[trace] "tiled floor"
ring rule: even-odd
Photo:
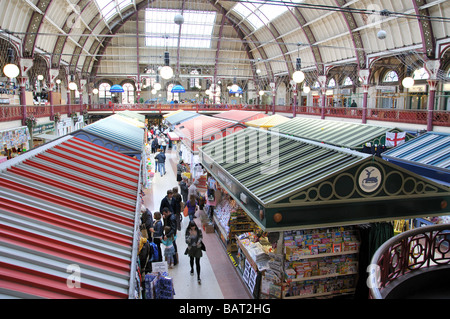
[[[201,277],[202,281],[200,285],[197,282],[197,275],[191,276],[190,272],[189,257],[182,255],[186,248],[186,244],[184,240],[185,229],[188,223],[189,218],[183,218],[181,231],[178,231],[176,241],[179,254],[179,264],[172,269],[169,269],[169,273],[174,279],[175,299],[250,299],[251,297],[245,285],[239,276],[217,234],[203,232],[204,243],[206,247],[206,251],[200,261],[201,265]],[[145,191],[144,203],[152,212],[159,211],[160,204],[168,189],[178,186],[175,173],[177,159],[174,151],[169,150],[166,154],[167,158],[166,165],[166,169],[167,173],[162,178],[158,172],[153,179],[151,188]],[[194,219],[200,228],[200,218]]]

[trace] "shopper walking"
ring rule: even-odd
[[[198,204],[194,195],[190,195],[189,199],[186,203],[186,205],[188,208],[188,214],[190,221],[193,221],[194,217],[195,219],[195,214],[197,207]]]
[[[188,182],[186,177],[183,177],[181,182],[179,184],[180,188],[180,192],[182,196],[184,204],[185,202],[186,204],[188,197],[189,187]]]
[[[163,240],[168,240],[166,239],[172,236],[174,237],[173,244],[175,251],[174,261],[174,265],[178,265],[178,258],[177,251],[178,253],[176,242],[177,226],[176,217],[167,207],[162,210],[162,212],[164,219],[164,227],[167,227],[166,226],[170,227],[170,231],[165,233]]]
[[[160,211],[163,211],[165,207],[166,208],[169,209],[170,212],[175,213],[176,206],[175,201],[173,198],[173,192],[170,188],[168,191],[167,189],[167,194],[161,201],[160,207]]]
[[[197,278],[199,284],[201,284],[200,273],[201,269],[200,264],[200,259],[202,256],[202,249],[204,249],[203,239],[202,232],[198,227],[194,221],[190,221],[190,222],[186,230],[185,237],[186,243],[188,246],[185,253],[189,256],[190,260],[190,267],[191,265],[190,275],[193,276],[194,274],[194,261],[196,266]]]
[[[152,154],[156,153],[157,150],[159,146],[158,143],[158,139],[156,138],[154,138],[151,145],[151,152]]]
[[[162,217],[160,212],[156,212],[154,213],[153,232],[153,241],[156,245],[158,249],[158,262],[161,262],[162,260],[161,240],[162,240],[164,234],[163,233],[163,227],[162,223],[161,218]]]
[[[171,231],[171,230],[170,226],[165,226],[164,229],[164,233],[167,234],[163,237],[166,238],[162,240],[163,245],[164,244],[165,248],[164,253],[165,257],[170,269],[173,268],[174,263],[175,251],[174,244],[176,237],[176,235],[168,235]]]
[[[181,210],[182,197],[181,194],[178,193],[178,187],[173,187],[172,192],[173,190],[173,196],[172,196],[174,203],[174,212],[177,218],[177,229],[180,230],[181,230],[181,223],[182,219]]]
[[[164,150],[161,150],[160,153],[158,153],[155,157],[156,162],[157,160],[158,165],[158,169],[161,175],[161,177],[166,174],[165,165],[166,158]]]
[[[181,176],[184,171],[185,173],[185,166],[182,164],[184,164],[183,160],[179,160],[181,161],[177,164],[177,182],[183,181],[182,180],[182,176]]]

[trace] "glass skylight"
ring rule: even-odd
[[[98,6],[103,17],[106,21],[110,20],[113,17],[121,10],[132,4],[133,4],[133,0],[121,0],[117,1],[117,5],[116,6],[116,1],[112,0],[95,0]]]
[[[287,11],[288,7],[279,2],[275,3],[268,1],[257,0],[250,3],[237,3],[232,9],[245,19],[255,28],[255,30],[269,23],[277,17]]]
[[[146,46],[169,47],[177,47],[178,43],[179,29],[179,25],[175,24],[174,19],[176,15],[181,13],[180,10],[164,9],[149,9],[146,9],[145,19],[146,35]],[[181,27],[180,47],[191,48],[210,48],[212,35],[216,16],[216,12],[204,11],[183,11],[184,22]]]

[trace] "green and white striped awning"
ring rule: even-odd
[[[274,132],[252,128],[248,128],[200,147],[201,163],[205,168],[261,228],[267,231],[278,231],[284,229],[301,229],[335,225],[350,225],[423,216],[446,215],[450,213],[446,208],[450,198],[450,189],[386,161],[378,157],[360,152]]]
[[[297,117],[285,123],[273,127],[270,130],[284,134],[297,137],[337,146],[358,150],[362,149],[367,142],[373,145],[385,145],[386,132],[403,132],[399,129],[370,125],[345,122],[339,121],[304,118]],[[406,134],[406,142],[414,136]]]
[[[261,204],[266,205],[277,202],[298,192],[312,184],[336,172],[340,171],[365,159],[368,155],[324,145],[279,134],[248,128],[223,139],[210,143],[202,148],[202,153],[209,157],[258,199]]]

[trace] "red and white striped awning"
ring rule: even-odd
[[[7,297],[34,298],[129,298],[130,276],[135,229],[137,203],[139,187],[140,161],[71,136],[66,136],[0,165],[0,268],[0,295]],[[80,278],[80,288],[73,287]]]
[[[168,132],[169,139],[173,141],[177,141],[181,139],[180,138],[176,133],[172,132]]]
[[[245,128],[245,125],[239,123],[203,115],[201,115],[182,123],[176,126],[175,130],[178,135],[183,138],[184,143],[194,152],[198,152],[198,147],[210,142],[234,133]]]

